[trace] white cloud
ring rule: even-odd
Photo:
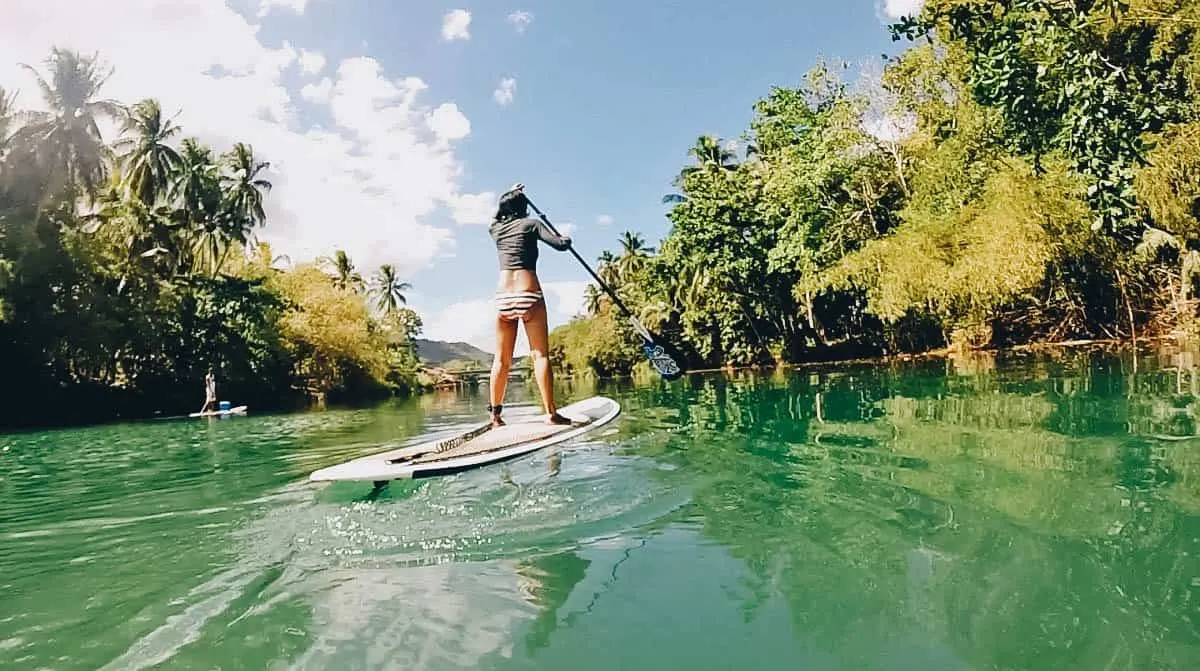
[[[514,26],[517,32],[523,34],[533,19],[533,16],[530,12],[522,10],[517,10],[508,15],[507,21]]]
[[[460,40],[467,40],[470,38],[469,31],[469,25],[471,21],[471,13],[462,9],[455,9],[444,15],[442,24],[441,33],[443,39],[447,41]]]
[[[888,17],[895,19],[905,16],[914,16],[920,12],[925,0],[885,0],[884,11]]]
[[[547,297],[549,312],[549,320],[551,327],[568,321],[585,310],[585,294],[588,281],[559,281],[546,283],[542,286]]]
[[[303,73],[307,75],[314,75],[319,74],[326,64],[326,60],[324,56],[318,52],[301,49],[300,51],[299,62]]]
[[[459,110],[455,103],[443,103],[426,115],[426,122],[429,127],[440,139],[453,141],[465,138],[470,132],[470,122]]]
[[[503,106],[511,104],[515,96],[517,84],[515,78],[509,77],[504,77],[500,82],[498,86],[493,93],[493,97],[496,102]]]
[[[259,4],[258,17],[264,17],[273,11],[287,9],[298,15],[302,15],[306,8],[308,0],[259,0]]]
[[[600,214],[602,215],[597,215],[595,220],[597,225],[606,226],[612,224],[614,220],[612,216],[605,214]]]
[[[422,314],[423,326],[423,338],[449,342],[466,342],[490,353],[494,353],[496,348],[495,321],[496,317],[495,308],[491,298],[478,298],[450,304],[441,309],[430,309],[418,310]],[[522,347],[522,337],[518,337],[517,349]]]
[[[556,225],[556,228],[560,234],[568,237],[572,236],[577,229],[574,223],[570,222],[564,222]]]
[[[320,82],[306,84],[301,90],[301,96],[311,102],[321,104],[327,104],[330,100],[333,87],[333,82],[329,77],[325,77]]]
[[[423,337],[434,340],[469,343],[489,353],[496,352],[496,340],[495,327],[496,317],[495,306],[490,296],[458,302],[447,306],[440,310],[422,310],[424,326]],[[547,304],[550,329],[569,321],[571,317],[584,311],[585,307],[584,294],[588,283],[583,281],[560,281],[556,282],[543,282],[543,290]],[[529,353],[527,339],[522,325],[514,350],[514,356],[523,356]]]
[[[5,0],[0,27],[0,86],[19,92],[18,105],[33,109],[40,105],[33,80],[17,64],[24,61],[40,68],[53,44],[99,55],[114,70],[101,95],[131,102],[153,95],[167,111],[183,110],[176,120],[186,135],[195,135],[221,152],[238,140],[250,143],[259,159],[271,162],[267,177],[276,187],[266,196],[268,223],[260,236],[299,262],[343,248],[361,269],[394,262],[403,276],[411,274],[453,246],[452,231],[427,224],[423,219],[440,207],[460,208],[466,197],[458,186],[463,171],[452,144],[470,133],[470,123],[453,103],[423,100],[427,86],[418,77],[389,77],[377,61],[366,57],[343,60],[329,78],[297,91],[284,85],[281,72],[306,58],[287,42],[273,48],[260,42],[259,28],[221,2],[212,0],[126,0],[118,14],[104,0]],[[315,102],[326,102],[329,121],[323,128],[300,122],[295,104],[300,96]]]
[[[490,224],[494,215],[498,197],[494,192],[484,192],[477,194],[463,194],[450,203],[452,216],[458,224]]]

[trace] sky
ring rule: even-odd
[[[591,265],[604,249],[616,251],[621,231],[636,231],[654,247],[670,230],[662,200],[698,135],[736,138],[748,127],[754,102],[775,86],[794,86],[821,57],[863,64],[906,47],[890,40],[885,24],[920,7],[922,0],[688,0],[0,0],[0,86],[17,93],[19,107],[40,108],[34,82],[19,62],[39,68],[54,45],[96,54],[113,71],[102,94],[126,103],[156,97],[182,130],[221,151],[241,140],[271,164],[266,227],[259,236],[298,263],[344,248],[364,277],[390,262],[413,287],[405,295],[424,321],[424,338],[470,343],[494,352],[494,313],[490,301],[497,279],[497,253],[486,229],[498,195],[516,181]],[[539,268],[553,328],[582,310],[588,275],[572,255],[541,246]],[[521,336],[516,354],[528,351]]]

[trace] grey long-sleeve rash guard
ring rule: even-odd
[[[531,217],[493,222],[489,229],[497,248],[501,269],[521,269],[536,270],[538,251],[537,243],[539,239],[558,251],[564,251],[570,247],[571,241],[569,237],[556,235],[541,220]]]

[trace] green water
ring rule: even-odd
[[[444,479],[392,485],[375,499],[366,484],[308,485],[305,476],[316,468],[477,423],[487,400],[474,394],[430,396],[368,409],[194,420],[180,419],[0,436],[0,668],[7,669],[1089,669],[1197,669],[1200,661],[1200,440],[1180,439],[1197,433],[1197,383],[1189,371],[1169,370],[1170,358],[1142,359],[1080,354],[1065,364],[1033,359],[803,370],[773,375],[700,375],[672,384],[563,386],[569,399],[600,392],[619,398],[625,412],[610,428],[561,450]],[[507,401],[529,400],[529,391],[516,388]]]

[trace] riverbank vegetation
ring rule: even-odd
[[[775,87],[755,103],[752,124],[736,142],[702,136],[689,152],[693,162],[678,174],[677,192],[664,196],[672,229],[657,246],[626,232],[619,252],[602,254],[598,272],[648,327],[666,335],[685,353],[692,368],[811,360],[952,348],[1004,347],[1031,342],[1132,337],[1196,328],[1200,243],[1200,4],[1192,0],[1094,0],[1066,3],[1042,0],[928,0],[920,14],[890,26],[894,39],[912,42],[905,52],[849,82],[848,68],[822,62],[797,87]],[[604,293],[590,288],[588,313],[552,333],[553,355],[573,373],[625,374],[641,361],[635,334]]]
[[[365,280],[344,252],[301,264],[276,256],[256,235],[267,223],[265,204],[270,193],[269,166],[248,144],[237,143],[220,152],[187,135],[153,98],[126,105],[102,97],[106,73],[96,59],[56,48],[37,72],[44,111],[24,111],[14,92],[0,91],[0,367],[8,390],[0,425],[45,424],[196,411],[202,405],[205,373],[211,365],[218,380],[220,399],[261,408],[281,408],[310,399],[351,400],[410,393],[419,385],[411,341],[422,330],[420,317],[404,306],[407,285],[388,264]],[[101,133],[106,126],[118,129],[110,138]]]

